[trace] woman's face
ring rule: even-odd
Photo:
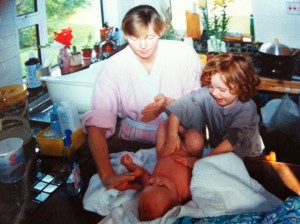
[[[213,75],[211,79],[211,84],[209,85],[209,89],[210,93],[214,98],[219,105],[225,107],[231,106],[232,105],[237,101],[238,97],[236,94],[232,94],[230,91],[229,87],[223,82],[219,73],[217,73]]]
[[[125,35],[126,40],[127,40],[129,45],[138,58],[142,60],[152,59],[155,58],[156,53],[160,36],[155,33],[150,25],[149,24],[148,30],[145,34],[139,37],[129,36],[130,35]]]

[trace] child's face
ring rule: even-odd
[[[211,79],[211,83],[209,86],[209,90],[211,94],[215,99],[216,101],[220,106],[227,107],[232,105],[237,101],[238,97],[236,94],[232,94],[230,91],[229,87],[223,82],[219,73],[217,73],[213,75]]]
[[[161,217],[168,211],[172,208],[180,204],[178,197],[177,191],[175,185],[172,181],[167,178],[161,176],[159,177],[150,178],[149,185],[145,187],[141,194],[139,201],[139,215],[141,220],[151,220],[156,218]]]

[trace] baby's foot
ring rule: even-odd
[[[145,172],[144,168],[141,167],[134,163],[130,155],[126,154],[121,157],[121,163],[126,167],[128,171],[132,172],[136,171],[140,171]]]
[[[121,158],[121,163],[125,166],[129,165],[133,163],[131,156],[128,154],[124,154]]]
[[[136,170],[136,165],[134,164],[132,159],[130,155],[126,154],[121,157],[121,162],[128,170],[132,172]]]

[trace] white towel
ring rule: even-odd
[[[83,199],[83,203],[84,209],[88,210],[89,211],[96,212],[101,215],[105,216],[109,214],[112,208],[111,204],[112,204],[113,199],[118,195],[119,191],[115,189],[108,189],[104,188],[98,174],[96,174],[91,177],[88,188],[85,194]]]
[[[282,203],[282,201],[266,190],[255,180],[249,176],[248,172],[242,160],[232,152],[220,155],[204,158],[196,162],[193,171],[193,175],[191,183],[191,189],[193,201],[202,212],[204,216],[212,217],[213,216],[237,214],[244,213],[269,211]]]

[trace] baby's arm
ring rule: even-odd
[[[134,163],[132,159],[129,154],[124,154],[121,159],[121,163],[126,167],[129,172],[133,172],[140,171],[142,173],[140,179],[143,187],[147,186],[151,175],[147,170],[140,166]]]

